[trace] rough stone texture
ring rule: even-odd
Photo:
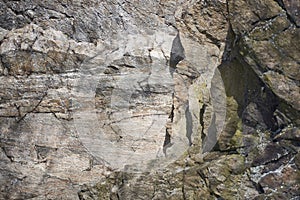
[[[296,44],[299,39],[299,27],[286,10],[285,5],[290,9],[297,9],[297,1],[291,1],[287,5],[283,2],[269,1],[260,1],[256,2],[250,1],[229,1],[229,11],[231,14],[229,19],[237,41],[236,42],[240,49],[238,50],[246,63],[253,69],[269,88],[288,105],[283,107],[290,107],[296,113],[294,118],[295,123],[299,124],[299,112],[300,108],[299,101],[299,82],[300,78],[299,69],[299,45]]]
[[[0,199],[185,199],[300,199],[300,193],[300,105],[299,0],[246,0],[132,1],[120,0],[98,1],[91,0],[81,1],[14,1],[0,0]]]

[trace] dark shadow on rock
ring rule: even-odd
[[[176,65],[185,58],[184,48],[181,42],[180,36],[179,32],[176,37],[174,39],[172,43],[172,46],[170,56],[170,64],[169,62],[170,68],[170,72],[173,77],[174,70],[176,69]]]
[[[226,134],[220,139],[225,138],[229,143],[229,138],[233,136],[238,128],[239,119],[242,123],[242,130],[243,134],[254,134],[258,130],[264,131],[268,130],[272,132],[280,132],[279,130],[288,125],[287,122],[288,120],[278,117],[277,113],[280,105],[284,103],[280,98],[276,96],[268,86],[262,81],[251,67],[245,62],[243,57],[239,52],[239,38],[233,32],[231,28],[229,28],[227,38],[226,45],[221,64],[218,68],[221,74],[223,80],[227,98],[233,99],[237,105],[237,119],[234,123],[228,124],[222,134]],[[218,143],[215,149],[220,148]],[[232,109],[228,105],[227,110],[229,114],[228,109]],[[227,119],[232,116],[227,115]]]

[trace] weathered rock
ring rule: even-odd
[[[289,15],[290,21],[291,19],[294,24],[295,22],[295,25],[299,27],[300,23],[300,19],[299,14],[300,3],[297,1],[291,1],[283,0],[281,1],[277,1],[279,2],[281,7],[286,10],[288,15]]]
[[[295,0],[251,0],[133,1],[120,0],[98,1],[93,0],[77,1],[13,1],[1,0],[0,6],[0,199],[185,199],[270,199],[299,198],[299,173],[300,169],[299,142],[300,108],[299,39],[299,3]]]
[[[238,40],[237,44],[244,61],[254,70],[261,79],[278,97],[291,106],[290,110],[294,110],[295,114],[291,114],[290,117],[294,119],[294,123],[299,124],[297,117],[299,114],[300,107],[298,99],[299,99],[299,53],[299,47],[296,45],[299,40],[299,28],[294,22],[284,8],[285,1],[280,3],[273,1],[261,1],[257,2],[245,1],[229,1],[229,12],[233,14],[230,15],[230,22]],[[293,0],[290,4],[294,4]]]

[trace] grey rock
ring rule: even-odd
[[[299,194],[299,114],[300,110],[299,83],[299,5],[298,1],[203,0],[179,1],[128,1],[120,0],[98,1],[93,0],[77,1],[38,1],[34,0],[14,1],[0,0],[0,199],[236,199],[297,198]]]

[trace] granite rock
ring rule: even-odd
[[[180,0],[130,1],[124,0],[44,1],[30,0],[14,1],[0,0],[0,185],[0,199],[192,199],[296,199],[300,197],[299,188],[300,151],[299,130],[300,120],[299,27],[299,4],[297,0],[212,0]]]

